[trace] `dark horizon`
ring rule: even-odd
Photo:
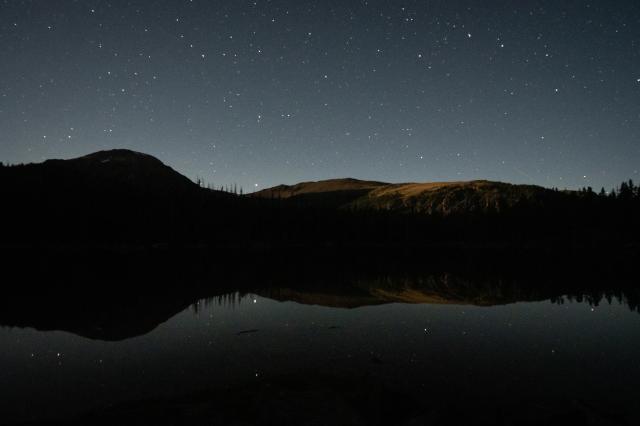
[[[586,185],[576,188],[544,186],[529,182],[523,182],[519,183],[503,181],[493,181],[488,179],[480,178],[466,181],[453,179],[449,180],[423,181],[402,182],[398,181],[383,181],[379,179],[367,179],[354,176],[341,176],[329,177],[319,180],[304,180],[293,182],[280,182],[271,187],[263,188],[245,188],[239,185],[234,181],[228,184],[216,184],[212,182],[208,182],[200,176],[191,177],[184,174],[169,163],[165,162],[151,153],[145,152],[134,151],[127,148],[112,148],[109,149],[82,154],[78,156],[63,158],[54,157],[27,163],[5,163],[0,161],[5,166],[19,166],[33,164],[38,164],[50,160],[71,160],[88,156],[100,153],[107,153],[110,151],[130,151],[134,153],[148,155],[159,160],[193,182],[212,189],[227,188],[235,188],[242,191],[245,194],[252,194],[279,186],[292,186],[298,184],[317,182],[340,180],[373,181],[393,185],[419,183],[453,183],[476,182],[483,182],[481,181],[504,183],[516,185],[534,185],[549,189],[555,188],[560,190],[573,191],[579,191],[589,187],[596,192],[603,190],[608,194],[614,191],[618,191],[623,183],[636,182],[632,179],[624,179],[609,188],[599,185]]]

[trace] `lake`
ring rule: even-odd
[[[605,288],[580,292],[575,282],[568,294],[563,287],[522,285],[512,280],[462,279],[453,273],[405,278],[381,277],[344,283],[267,285],[252,282],[250,287],[225,289],[212,296],[135,295],[113,303],[83,300],[28,300],[2,317],[0,332],[0,417],[4,424],[74,419],[79,424],[139,424],[142,418],[154,425],[207,420],[208,424],[420,424],[431,422],[447,424],[470,420],[477,424],[524,424],[584,421],[600,424],[630,424],[637,413],[640,377],[640,319],[637,290]]]

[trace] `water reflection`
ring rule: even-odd
[[[246,300],[251,293],[275,300],[295,302],[300,304],[349,309],[394,303],[407,304],[494,306],[521,302],[548,301],[558,304],[569,302],[584,303],[596,307],[604,303],[625,305],[633,312],[640,312],[640,289],[632,286],[605,287],[599,282],[578,285],[574,282],[558,283],[531,282],[497,277],[472,279],[451,273],[425,275],[390,275],[336,282],[277,285],[272,283],[260,286],[253,283],[236,288],[217,284],[212,295],[199,288],[186,287],[170,291],[154,292],[143,286],[138,290],[111,285],[115,292],[96,298],[75,290],[35,293],[24,303],[17,303],[11,298],[5,299],[0,310],[0,325],[7,327],[29,327],[44,331],[51,330],[67,331],[87,338],[111,341],[121,340],[146,334],[188,307],[196,312],[211,306],[235,307],[251,301]]]
[[[603,279],[529,278],[513,275],[413,271],[405,272],[325,276],[312,273],[238,280],[229,275],[176,283],[169,289],[154,282],[96,282],[101,294],[77,286],[46,288],[2,300],[0,310],[0,381],[0,412],[6,424],[57,419],[74,424],[184,424],[190,422],[217,424],[548,424],[589,423],[632,424],[638,392],[640,345],[639,289],[628,283]]]
[[[446,304],[488,306],[502,305],[511,303],[549,300],[554,303],[562,303],[569,301],[584,302],[596,307],[604,301],[610,304],[614,302],[628,306],[630,310],[639,312],[640,291],[633,287],[606,288],[589,286],[582,288],[571,285],[560,286],[556,283],[549,285],[516,281],[506,281],[498,279],[473,281],[453,274],[448,274],[411,277],[386,277],[363,281],[356,281],[350,286],[314,288],[310,287],[294,288],[279,287],[275,288],[256,289],[255,293],[278,300],[333,307],[352,308],[389,303],[428,304]]]

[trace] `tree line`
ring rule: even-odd
[[[640,241],[640,232],[635,224],[640,216],[640,188],[632,181],[625,181],[612,190],[596,192],[587,187],[577,191],[546,191],[532,203],[519,203],[507,209],[471,211],[449,215],[362,208],[339,208],[334,199],[284,198],[261,198],[246,194],[236,185],[223,187],[221,191],[198,178],[192,188],[167,190],[163,182],[151,182],[149,191],[145,185],[128,185],[128,173],[122,173],[117,183],[86,171],[55,166],[51,165],[4,166],[0,168],[0,194],[7,225],[3,237],[4,243],[19,244],[39,242],[45,243],[120,244],[200,244],[220,246],[325,246],[412,247],[445,244],[491,245],[496,244],[555,246],[571,244],[593,246],[636,244]]]

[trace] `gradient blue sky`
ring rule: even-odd
[[[486,179],[574,188],[588,185],[609,188],[624,179],[640,177],[640,2],[631,0],[607,1],[312,1],[168,0],[152,1],[5,1],[0,2],[0,161],[12,163],[79,156],[101,149],[128,148],[152,154],[191,178],[198,176],[215,185],[238,183],[247,191],[282,183],[347,176],[396,182],[415,181]]]

